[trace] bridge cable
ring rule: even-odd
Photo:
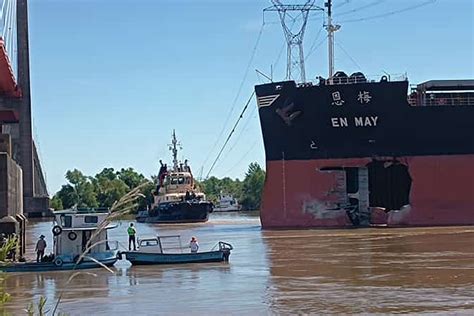
[[[219,152],[211,167],[208,172],[205,178],[207,179],[212,170],[220,157],[227,144],[234,132],[238,124],[242,118],[244,114],[255,94],[254,90],[245,105],[240,115],[229,134],[225,142]]]

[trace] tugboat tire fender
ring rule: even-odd
[[[68,234],[68,238],[72,241],[73,241],[77,239],[77,234],[74,232],[69,232]]]
[[[61,234],[62,232],[62,228],[58,225],[57,225],[53,227],[52,232],[54,236],[57,236]]]
[[[59,267],[63,265],[63,261],[62,259],[58,257],[59,258],[55,258],[53,262],[55,266]]]

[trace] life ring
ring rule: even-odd
[[[74,232],[72,231],[68,233],[68,238],[72,241],[73,241],[77,239],[77,234]]]
[[[55,266],[59,267],[63,265],[63,261],[60,257],[56,257],[58,258],[55,258],[53,262]]]
[[[52,232],[54,236],[57,236],[61,234],[62,232],[62,228],[58,225],[57,225],[53,227]]]
[[[381,82],[387,82],[388,81],[388,77],[385,75],[384,74],[381,78]]]

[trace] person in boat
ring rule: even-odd
[[[191,198],[190,192],[188,191],[186,191],[185,198],[186,201],[190,200]]]
[[[45,240],[44,241],[45,236],[44,235],[40,235],[39,239],[36,244],[35,250],[37,255],[36,260],[36,262],[40,262],[43,260],[45,248],[47,247],[47,244]]]
[[[158,178],[157,191],[156,189],[157,195],[159,194],[159,190],[163,185],[163,183],[167,173],[167,164],[163,164],[163,163],[160,159],[160,169],[158,174]]]
[[[129,238],[129,251],[131,251],[131,246],[133,242],[133,250],[136,251],[136,230],[133,224],[134,223],[130,223],[130,225],[127,230],[127,231]]]
[[[199,245],[197,240],[196,237],[192,237],[190,243],[189,248],[190,246],[191,252],[192,253],[197,253],[199,248]]]

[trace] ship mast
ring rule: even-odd
[[[168,148],[172,151],[173,157],[173,170],[178,170],[178,158],[177,160],[178,151],[177,146],[180,145],[176,138],[175,131],[173,128],[172,141],[173,142],[169,145],[170,147]]]
[[[340,25],[333,25],[332,22],[332,0],[328,0],[325,4],[326,8],[327,6],[327,10],[328,18],[326,28],[328,35],[328,58],[329,64],[328,68],[329,74],[328,72],[329,83],[333,84],[332,83],[332,78],[334,74],[334,32],[335,32],[340,29]]]

